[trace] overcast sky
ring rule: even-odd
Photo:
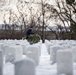
[[[5,7],[4,5],[5,9],[13,9],[11,10],[17,14],[18,14],[18,13],[17,9],[15,5],[16,4],[18,0],[7,0],[3,1],[5,0],[0,0],[0,2],[7,3],[8,5],[10,1],[11,2],[10,5],[11,6],[7,6]],[[50,4],[53,5],[55,4],[55,0],[44,0],[42,1]],[[23,0],[23,1],[30,2],[34,2],[32,1],[36,2],[34,3],[39,2],[40,4],[41,0]],[[0,13],[1,14],[0,17],[0,24],[4,23],[3,22],[3,15],[2,14],[4,13]],[[9,18],[8,12],[5,19],[7,19],[7,22],[9,22],[8,18]],[[38,6],[34,5],[32,6],[37,9]],[[28,16],[30,12],[28,10]],[[31,12],[34,13],[36,12]],[[26,9],[26,8],[25,7],[25,9]],[[21,1],[22,1],[22,0],[21,0]]]
[[[1,2],[6,3],[11,2],[12,3],[16,3],[17,1],[21,1],[32,2],[41,2],[41,0],[0,0],[0,4]],[[55,0],[43,0],[45,3],[45,1],[51,4],[54,4]]]

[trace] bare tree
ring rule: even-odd
[[[56,19],[59,19],[62,23],[63,27],[64,26],[66,33],[68,33],[68,28],[67,30],[66,24],[67,24],[70,30],[69,34],[70,32],[70,38],[72,38],[73,30],[72,31],[71,26],[76,25],[76,21],[73,19],[73,15],[75,15],[76,11],[75,13],[76,9],[75,6],[76,8],[75,2],[68,4],[66,2],[67,0],[65,2],[62,0],[61,1],[57,0],[56,1],[56,6],[52,6],[51,9],[52,7],[52,14],[54,14],[54,16],[52,16]]]

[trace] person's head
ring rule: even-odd
[[[30,26],[30,28],[33,28],[33,26]]]
[[[31,26],[28,28],[32,30],[33,28],[33,26]]]

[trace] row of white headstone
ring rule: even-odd
[[[49,42],[49,41],[47,41],[46,46],[48,51],[48,54],[50,54],[50,59],[52,61],[52,63],[56,63],[57,52],[58,50],[69,50],[72,51],[73,54],[73,61],[76,62],[76,44],[75,44],[76,42],[74,42],[74,44],[72,43],[73,45],[69,45],[69,43],[68,44],[65,44],[65,43],[67,43],[66,41],[64,42],[63,40],[62,42],[58,43],[58,44],[56,43],[56,45],[55,44],[53,45],[54,44]],[[65,44],[65,45],[64,44]]]
[[[17,61],[21,59],[23,54],[28,56],[28,54],[31,50],[32,53],[34,53],[33,56],[34,54],[37,56],[38,53],[38,58],[41,54],[41,44],[40,43],[38,44],[30,45],[27,43],[26,45],[26,43],[23,45],[6,45],[8,44],[2,45],[2,48],[1,48],[3,51],[4,56],[5,54],[5,60],[6,62],[13,61]],[[37,53],[35,54],[34,51],[37,51]],[[35,49],[34,50],[34,48],[35,48]],[[31,55],[31,54],[30,53],[30,55]]]
[[[47,41],[45,42],[48,42],[46,45],[48,52],[50,55],[50,59],[52,62],[52,64],[57,63],[57,75],[63,74],[68,75],[73,75],[73,61],[76,62],[76,48],[74,45],[72,48],[67,45],[64,47],[60,45],[57,45],[57,44],[53,46],[52,43],[51,43]],[[67,46],[68,46],[68,47],[67,48]]]
[[[36,68],[36,66],[34,61],[28,58],[27,59],[23,59],[14,63],[15,67],[14,66],[15,70],[15,75],[35,75],[36,70],[35,72]],[[3,75],[3,54],[1,50],[0,53],[0,75]]]
[[[0,75],[3,75],[3,61],[4,63],[3,58],[5,55],[5,62],[13,62],[13,63],[15,66],[15,75],[35,75],[35,67],[39,64],[39,60],[41,53],[41,43],[37,43],[39,44],[29,45],[27,44],[23,45],[27,47],[25,48],[22,47],[24,46],[17,44],[19,45],[2,45],[1,48],[2,49],[4,50],[0,50],[0,72],[1,74]],[[26,53],[26,58],[23,59],[22,57],[24,53],[25,55]]]

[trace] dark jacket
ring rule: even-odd
[[[26,35],[26,40],[28,37],[29,36],[32,34],[34,34],[34,33],[31,28],[27,30]]]

